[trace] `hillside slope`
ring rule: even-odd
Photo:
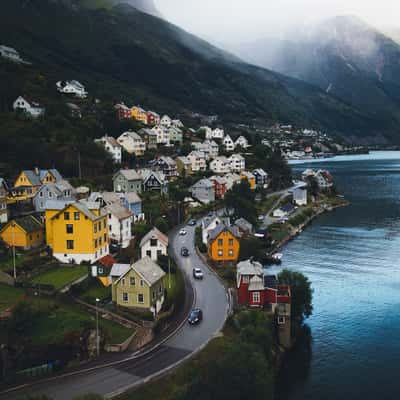
[[[75,78],[85,83],[90,93],[105,99],[139,103],[146,107],[157,109],[161,112],[175,112],[179,110],[188,110],[211,114],[217,114],[226,119],[242,121],[258,118],[267,122],[282,121],[319,128],[368,141],[384,134],[388,137],[395,135],[397,121],[386,120],[377,115],[369,115],[308,84],[241,62],[237,59],[167,22],[124,5],[116,6],[112,10],[100,9],[83,9],[79,7],[79,1],[75,0],[75,7],[65,6],[65,0],[3,0],[0,18],[0,35],[4,43],[19,49],[26,58],[33,62],[33,68],[45,73],[50,86],[58,80]],[[13,83],[0,100],[4,107],[12,101],[15,96],[25,90],[23,81]]]

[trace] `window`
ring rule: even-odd
[[[99,246],[103,245],[102,244],[102,239],[101,236],[98,240],[99,242]]]
[[[156,291],[153,291],[152,294],[152,299],[155,300],[156,298]]]
[[[234,255],[234,251],[233,250],[229,250],[228,253],[229,256],[233,256]]]
[[[152,247],[156,247],[158,242],[157,239],[153,239],[153,237],[150,241],[151,248]]]
[[[32,235],[29,235],[29,239],[32,240],[33,239]]]
[[[218,246],[223,246],[223,239],[218,239]]]
[[[243,283],[248,284],[250,282],[250,278],[249,275],[244,275],[243,278]]]
[[[66,233],[69,234],[73,234],[73,225],[71,224],[67,224],[66,227]]]
[[[43,197],[44,195],[45,194],[41,191],[39,194],[40,197]]]
[[[64,220],[69,220],[70,218],[70,213],[68,212],[64,212]]]
[[[131,277],[130,280],[130,286],[135,286],[136,282],[135,281],[135,277]]]
[[[218,256],[223,256],[223,250],[218,250]]]
[[[228,244],[230,245],[228,246],[233,246],[234,244],[234,240],[233,239],[229,239]]]
[[[94,241],[94,247],[97,248],[98,246],[98,241],[96,238]]]
[[[140,286],[143,287],[144,286],[144,282],[141,278],[140,282]]]
[[[103,228],[105,229],[107,225],[106,220],[105,218],[103,221]]]
[[[107,240],[107,234],[104,234],[104,241],[106,244]]]
[[[109,231],[112,231],[112,225],[109,225]]]
[[[143,304],[144,302],[144,294],[140,293],[138,295],[138,302],[139,304]]]
[[[94,233],[97,233],[97,224],[94,224]]]
[[[74,249],[74,241],[72,240],[68,240],[67,239],[66,244],[67,249],[71,250]]]
[[[127,292],[123,292],[122,295],[122,301],[125,303],[129,301],[129,296]]]
[[[103,274],[103,268],[99,267],[98,272],[99,274]]]
[[[252,296],[253,303],[260,303],[260,292],[254,292],[253,291]]]
[[[110,214],[108,216],[110,220],[112,217],[112,215]]]
[[[50,199],[51,198],[53,197],[53,193],[51,192],[48,193]]]
[[[285,324],[285,317],[283,316],[278,316],[278,325],[282,325]]]
[[[125,285],[125,278],[123,278],[121,282],[124,287]]]
[[[78,212],[74,212],[74,220],[80,220],[80,213]]]
[[[163,288],[161,284],[159,287],[159,294],[162,294],[163,290]]]
[[[150,250],[147,250],[146,253],[147,256],[151,258],[152,253],[151,252]]]

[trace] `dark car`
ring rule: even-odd
[[[201,309],[193,309],[190,314],[188,318],[188,320],[189,324],[193,325],[197,324],[201,322],[203,318],[203,313]]]
[[[188,224],[190,226],[196,226],[197,223],[196,220],[193,219],[189,221]]]
[[[181,256],[188,257],[189,255],[189,251],[186,247],[182,247],[181,250]]]

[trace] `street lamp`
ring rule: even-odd
[[[14,278],[14,282],[17,278],[16,269],[16,259],[15,242],[15,230],[16,224],[15,221],[12,225],[12,240],[13,258],[13,266]]]
[[[98,304],[100,300],[99,298],[94,299],[96,300],[96,343],[97,357],[99,357],[100,353],[100,344],[99,331],[98,314]]]

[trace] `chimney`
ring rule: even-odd
[[[39,168],[37,167],[34,168],[34,172],[38,177],[39,175]]]

